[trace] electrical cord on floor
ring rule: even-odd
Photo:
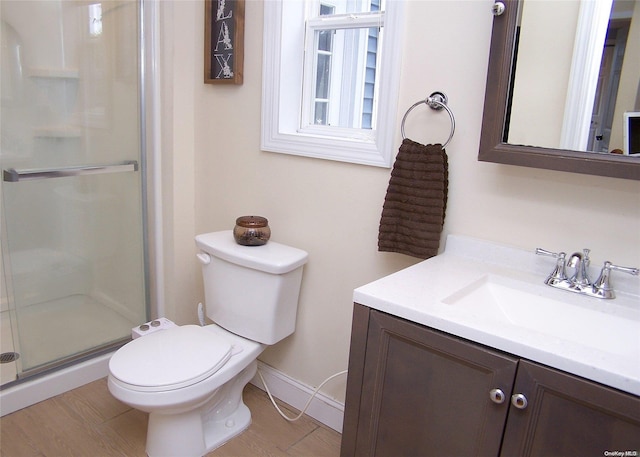
[[[292,418],[288,417],[278,406],[268,387],[260,370],[258,368],[257,372],[273,405],[281,416],[288,421],[293,422],[299,420],[304,414],[310,405],[313,399],[324,385],[331,380],[341,375],[346,374],[348,370],[341,371],[329,377],[322,382],[315,390],[301,411],[296,417]]]

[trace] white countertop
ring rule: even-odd
[[[617,297],[612,300],[592,298],[546,286],[542,283],[553,269],[555,259],[519,249],[465,237],[449,235],[444,253],[356,289],[353,296],[355,302],[456,336],[480,343],[523,358],[592,380],[640,396],[640,277],[612,271],[612,281]],[[540,324],[525,327],[515,324],[495,311],[465,306],[457,306],[452,298],[462,290],[489,277],[514,287],[522,287],[542,300],[559,300],[558,306],[567,306],[548,316],[540,316]],[[586,332],[580,341],[562,334],[564,323],[576,311],[587,311],[587,315],[596,317],[588,325],[601,331]],[[591,279],[597,278],[602,262],[592,254]],[[622,317],[624,326],[607,327],[607,321],[620,322]]]

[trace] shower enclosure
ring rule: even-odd
[[[145,172],[141,69],[141,2],[133,0],[65,0],[21,1],[1,0],[0,4],[1,34],[1,114],[0,167],[2,171],[1,196],[1,347],[0,373],[3,387],[43,372],[104,352],[128,340],[132,327],[148,319],[145,235]]]

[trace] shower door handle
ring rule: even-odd
[[[138,171],[138,161],[125,161],[117,163],[104,165],[97,165],[74,167],[55,168],[47,169],[31,169],[17,170],[12,168],[3,170],[3,180],[6,182],[16,182],[30,180],[46,179],[64,177],[69,177],[94,174],[102,174],[123,172],[134,171]]]

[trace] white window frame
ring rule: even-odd
[[[267,151],[390,168],[393,155],[393,145],[396,129],[397,100],[399,93],[400,65],[402,54],[402,36],[403,0],[387,0],[384,23],[384,38],[376,76],[377,94],[377,118],[372,129],[344,129],[337,127],[325,127],[320,129],[300,128],[303,106],[302,95],[305,45],[305,20],[311,0],[271,0],[264,3],[263,85],[262,96],[261,149]]]

